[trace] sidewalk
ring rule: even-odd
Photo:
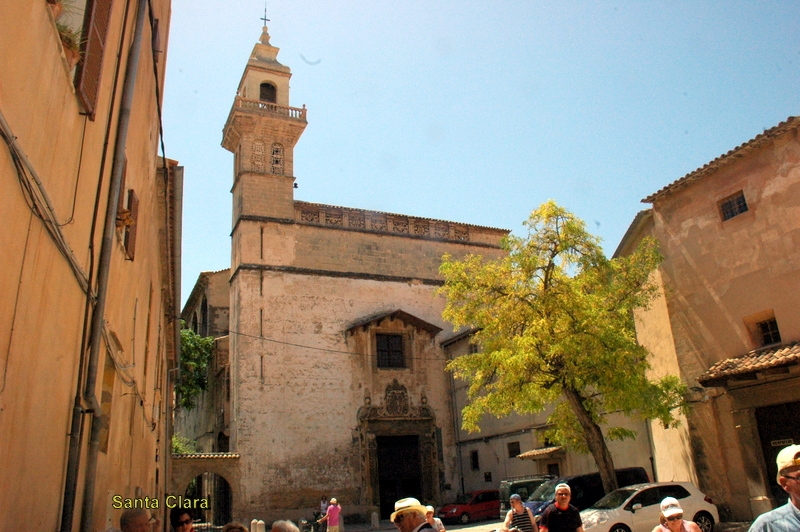
[[[465,525],[458,525],[454,524],[446,525],[448,531],[460,530],[464,532],[489,532],[500,527],[502,523],[489,520]],[[750,526],[751,522],[723,522],[715,524],[714,532],[747,532]],[[347,524],[342,532],[369,532],[373,530],[370,523],[359,523],[355,524]],[[387,519],[380,521],[379,528],[380,531],[395,531],[396,529],[392,522]]]

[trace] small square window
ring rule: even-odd
[[[507,442],[508,457],[513,458],[517,457],[520,453],[520,441]]]
[[[490,472],[484,472],[484,481],[488,483],[491,483],[492,481],[492,473]]]
[[[761,336],[761,345],[763,346],[782,343],[776,320],[774,317],[770,319],[757,323],[758,332]]]
[[[480,469],[479,460],[479,455],[477,450],[474,450],[470,452],[470,456],[471,468],[474,472],[475,471]]]
[[[720,208],[723,221],[728,220],[743,213],[748,211],[748,207],[744,195],[742,191],[741,191],[725,199],[720,202]]]

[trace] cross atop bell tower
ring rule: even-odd
[[[289,82],[292,70],[277,60],[279,49],[271,45],[268,28],[264,25],[259,41],[255,44],[244,71],[228,118],[223,130],[222,146],[234,154],[233,221],[234,231],[238,230],[243,220],[269,219],[294,220],[293,184],[293,149],[307,124],[305,107],[295,108],[289,106]]]

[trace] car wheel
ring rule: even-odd
[[[460,522],[463,524],[468,524],[470,521],[470,517],[468,513],[463,513],[460,518]]]
[[[609,529],[609,532],[631,532],[630,530],[626,525],[622,524],[616,524]]]
[[[694,516],[693,520],[698,526],[702,532],[712,532],[715,524],[713,517],[707,512],[702,511]]]

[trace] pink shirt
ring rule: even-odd
[[[328,517],[327,521],[329,526],[339,526],[339,514],[341,510],[341,506],[337,504],[335,505],[329,505],[326,512],[326,516]]]

